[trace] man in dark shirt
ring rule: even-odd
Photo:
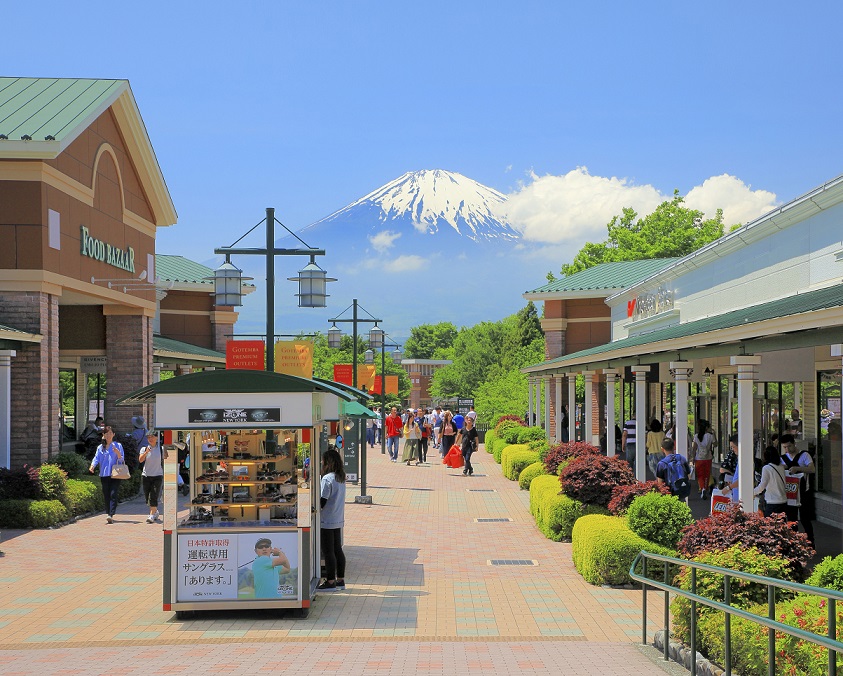
[[[473,469],[470,458],[472,453],[477,450],[478,440],[478,434],[471,418],[466,418],[464,422],[464,426],[459,432],[456,441],[460,446],[464,460],[464,468],[463,475],[473,476]]]

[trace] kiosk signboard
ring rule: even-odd
[[[350,418],[344,421],[344,427],[342,431],[344,438],[344,446],[342,452],[347,482],[357,484],[359,476],[361,437],[361,432],[366,422],[358,418]],[[351,429],[344,429],[348,427]]]

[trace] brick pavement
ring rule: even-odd
[[[436,463],[415,467],[392,463],[375,448],[369,452],[369,489],[374,505],[353,504],[357,490],[350,486],[346,516],[347,591],[319,595],[305,620],[265,611],[208,612],[183,622],[161,608],[162,539],[160,526],[146,524],[141,502],[122,504],[112,526],[100,514],[57,530],[4,533],[0,563],[0,674],[50,673],[55,674],[190,671],[253,673],[275,665],[288,673],[324,672],[392,674],[492,672],[496,673],[659,674],[666,666],[640,647],[640,591],[598,588],[584,583],[572,566],[569,544],[550,542],[537,531],[528,510],[528,494],[503,477],[489,454],[477,453],[474,478]],[[490,566],[492,559],[529,560],[532,566]],[[512,520],[503,522],[477,522],[489,518]]]

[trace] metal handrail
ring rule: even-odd
[[[828,649],[828,676],[837,676],[836,654],[843,651],[843,642],[836,640],[836,601],[843,601],[843,592],[760,576],[683,559],[641,551],[635,558],[630,567],[630,577],[643,585],[642,617],[642,643],[647,645],[647,596],[648,586],[665,591],[664,610],[665,636],[663,653],[665,661],[669,661],[669,613],[670,593],[689,599],[691,603],[690,624],[691,656],[691,675],[696,676],[696,604],[700,603],[725,613],[724,659],[726,676],[731,676],[731,616],[735,615],[764,626],[768,628],[768,676],[775,676],[775,632],[779,631],[824,647]],[[775,588],[811,594],[828,599],[828,637],[816,634],[779,622],[775,618]],[[763,617],[731,605],[731,593],[730,582],[732,577],[768,586],[768,617]],[[697,569],[724,575],[724,602],[719,602],[696,594],[696,575]],[[669,580],[669,565],[691,568],[691,591],[686,591],[673,585]],[[647,577],[647,560],[663,563],[663,582]],[[641,574],[635,571],[641,562]]]

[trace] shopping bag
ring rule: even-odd
[[[448,452],[443,460],[444,464],[451,468],[459,468],[464,466],[464,459],[461,450],[455,443]]]

